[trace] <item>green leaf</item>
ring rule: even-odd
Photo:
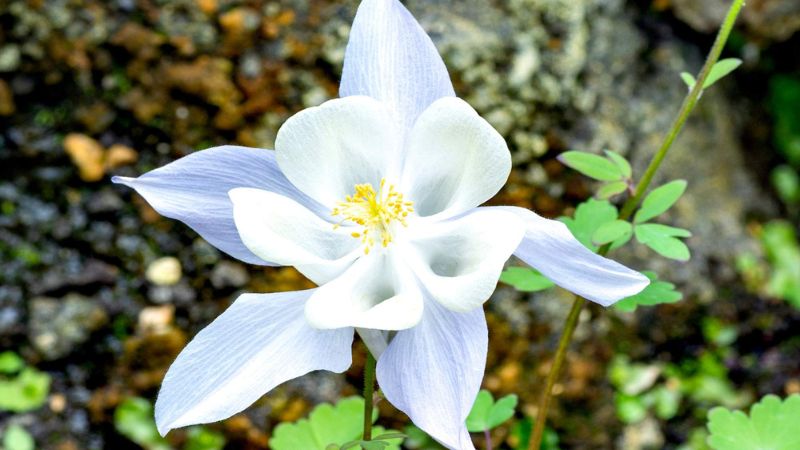
[[[729,58],[718,61],[712,68],[703,85],[703,89],[707,89],[718,81],[732,72],[742,64],[741,60],[734,58]]]
[[[782,165],[777,167],[771,172],[770,177],[772,184],[782,201],[788,205],[800,203],[800,174],[793,168],[787,165]]]
[[[674,303],[682,299],[682,294],[674,289],[676,287],[671,283],[660,281],[656,273],[648,271],[641,272],[650,279],[651,283],[642,291],[636,295],[625,298],[614,305],[617,309],[625,311],[633,311],[639,306],[651,306],[661,304]]]
[[[669,209],[681,196],[684,192],[688,183],[684,180],[675,180],[659,187],[650,192],[644,200],[641,207],[636,213],[634,222],[638,224],[645,222],[661,214]]]
[[[777,396],[767,395],[759,402],[752,406],[749,417],[741,411],[731,411],[721,407],[713,408],[708,415],[708,428],[711,434],[708,439],[708,444],[715,450],[752,450],[756,449],[783,450],[794,450],[800,448],[800,434],[797,430],[797,426],[800,422],[800,395],[794,394],[782,402]]]
[[[673,388],[663,385],[655,388],[652,392],[654,399],[656,416],[663,420],[669,420],[673,418],[677,415],[682,397],[681,391],[677,388]]]
[[[614,151],[606,150],[605,153],[610,160],[615,163],[620,170],[623,176],[628,179],[632,177],[632,169],[630,164],[625,157]]]
[[[796,76],[779,75],[771,77],[769,85],[769,105],[774,119],[773,138],[775,145],[790,164],[796,167],[800,167],[800,108],[796,108],[800,101],[800,77]]]
[[[569,151],[559,155],[558,159],[567,166],[591,178],[602,181],[612,181],[621,180],[624,176],[620,169],[616,164],[601,156],[590,153],[578,151]]]
[[[651,248],[655,252],[667,258],[679,261],[688,261],[691,257],[690,250],[683,242],[678,239],[670,237],[646,242],[644,244]]]
[[[0,379],[0,411],[25,412],[34,410],[40,408],[46,400],[49,391],[51,379],[49,375],[34,368],[30,367],[25,367],[16,377],[9,379]]]
[[[132,397],[124,400],[116,409],[114,413],[114,425],[118,432],[129,439],[147,450],[170,450],[171,446],[158,433],[155,422],[152,404],[147,399],[136,397]]]
[[[0,354],[0,373],[9,374],[16,373],[20,371],[25,365],[24,360],[18,355],[12,351],[5,351]]]
[[[680,75],[682,79],[689,89],[689,91],[693,89],[696,83],[694,76],[693,76],[687,72],[682,72]]]
[[[534,269],[522,267],[507,267],[501,274],[500,281],[512,286],[517,290],[523,292],[535,292],[544,290],[552,287],[556,285],[543,275]]]
[[[187,434],[187,441],[182,450],[222,450],[226,444],[226,440],[223,434],[209,429],[202,426],[196,426],[189,428]]]
[[[598,190],[597,197],[601,199],[609,199],[625,191],[628,187],[628,183],[624,181],[616,181],[605,184]]]
[[[3,436],[3,440],[2,441],[4,450],[35,450],[35,443],[33,438],[22,426],[15,424],[11,424],[6,430]]]
[[[769,294],[787,301],[800,309],[800,246],[793,224],[785,221],[772,221],[764,226],[761,238],[761,242],[771,267],[769,278],[766,289]]]
[[[622,239],[632,233],[633,227],[629,222],[621,220],[617,220],[605,223],[597,229],[593,235],[592,240],[595,245],[601,245]]]
[[[569,229],[578,241],[591,250],[596,252],[599,248],[593,244],[592,237],[598,228],[604,224],[616,220],[618,216],[617,208],[613,206],[610,202],[603,200],[590,199],[578,205],[575,211],[574,218],[561,217],[559,220],[566,224]]]
[[[618,392],[615,396],[615,402],[617,415],[622,422],[629,424],[638,423],[644,419],[647,415],[647,407],[644,403],[641,397],[627,395]]]
[[[675,237],[688,237],[692,234],[687,230],[681,229],[659,224],[642,224],[635,227],[634,232],[638,241],[643,244],[646,245],[661,255],[665,257],[681,261],[688,261],[690,258],[690,252],[687,246]]]
[[[337,446],[351,445],[355,440],[357,446],[375,448],[379,445],[383,445],[387,449],[398,449],[400,442],[385,441],[381,444],[365,443],[361,442],[363,428],[363,417],[364,399],[360,397],[349,397],[339,401],[335,406],[325,403],[314,408],[307,419],[301,419],[293,423],[282,423],[275,427],[269,446],[274,450],[292,450],[296,449],[325,450],[331,443]],[[379,426],[373,429],[375,436],[388,432]],[[378,418],[376,410],[373,421]]]
[[[481,432],[495,428],[513,416],[518,400],[516,394],[511,394],[504,397],[495,402],[490,392],[486,390],[481,390],[478,395],[471,411],[466,420],[467,429],[471,432]]]

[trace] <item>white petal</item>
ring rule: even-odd
[[[166,374],[156,403],[155,414],[159,432],[163,435],[172,429],[189,425],[218,421],[240,412],[277,385],[315,370],[327,370],[339,373],[345,371],[351,364],[352,329],[320,330],[312,328],[307,324],[303,313],[305,301],[313,291],[302,291],[274,294],[246,294],[241,296],[221,315],[197,335],[180,354]]]
[[[415,210],[421,216],[450,217],[474,208],[493,197],[502,187],[510,174],[511,166],[510,154],[504,139],[464,101],[457,98],[446,98],[437,101],[422,113],[411,132],[400,187],[414,203]]]
[[[365,95],[389,104],[402,130],[410,128],[417,116],[438,98],[455,96],[446,67],[432,41],[405,7],[398,0],[364,0],[361,4],[353,23],[346,51],[340,90],[340,96]]]
[[[331,100],[318,107],[309,108],[298,113],[286,121],[279,131],[276,140],[277,161],[284,174],[299,189],[329,208],[353,193],[355,184],[371,183],[377,191],[382,176],[391,176],[390,167],[398,157],[397,147],[400,142],[396,126],[392,123],[388,109],[377,101],[368,97],[350,97]]]
[[[558,221],[546,219],[526,209],[513,207],[497,207],[512,212],[525,221],[526,231],[525,237],[514,254],[525,262],[539,271],[558,285],[581,296],[604,306],[608,306],[624,298],[637,294],[650,283],[647,277],[612,260],[593,253],[577,241],[565,225]]]
[[[274,152],[270,150],[231,146],[223,146],[196,152],[136,178],[114,177],[112,181],[131,187],[146,199],[151,206],[164,216],[184,222],[214,246],[234,257],[251,264],[274,265],[274,261],[264,260],[253,254],[242,242],[233,221],[232,205],[227,192],[236,187],[251,187],[266,190],[290,197],[319,214],[325,214],[329,212],[294,187],[281,172],[276,162]]]
[[[449,309],[461,312],[470,311],[482,305],[493,293],[505,263],[520,243],[525,231],[522,221],[513,214],[489,208],[478,208],[464,216],[448,221],[428,224],[416,223],[409,231],[409,242],[401,248],[418,278],[431,297]]]
[[[267,191],[249,188],[238,188],[230,191],[229,195],[233,204],[233,214],[236,226],[243,242],[253,253],[266,260],[273,261],[279,264],[294,266],[302,273],[317,284],[322,284],[338,276],[360,255],[359,245],[360,241],[349,234],[353,231],[347,227],[334,228],[334,224],[323,220],[292,199]]]
[[[416,327],[398,332],[377,363],[377,380],[383,392],[391,403],[410,417],[414,424],[449,448],[461,450],[474,448],[465,425],[465,420],[477,395],[485,369],[488,342],[488,332],[484,314],[481,308],[465,313],[450,311],[435,302],[427,301],[425,307],[424,317]]]
[[[306,318],[312,326],[325,329],[349,326],[380,330],[396,330],[409,328],[415,326],[422,316],[423,304],[422,297],[417,282],[406,265],[390,252],[379,253],[379,250],[372,250],[376,253],[358,259],[344,274],[319,288],[309,300],[306,307]]]

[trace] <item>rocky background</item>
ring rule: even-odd
[[[190,337],[225,309],[239,293],[290,290],[311,285],[292,269],[251,268],[220,253],[182,224],[162,218],[130,190],[110,184],[110,175],[136,176],[196,150],[225,143],[271,148],[278,127],[294,112],[335,97],[355,0],[0,0],[0,349],[18,356],[34,381],[22,385],[20,368],[5,369],[0,356],[0,391],[28,389],[28,404],[0,405],[0,432],[15,424],[24,427],[42,449],[138,448],[121,423],[119,408],[129,398],[153,399],[166,369]],[[792,162],[775,138],[782,111],[775,108],[775,82],[800,75],[800,2],[793,0],[750,0],[725,55],[745,60],[742,69],[706,94],[667,162],[660,179],[686,178],[690,189],[669,220],[693,231],[691,263],[664,262],[636,245],[618,257],[676,283],[686,298],[680,303],[627,313],[591,307],[584,312],[551,421],[563,449],[702,448],[705,410],[720,404],[741,408],[762,395],[800,392],[800,311],[763,286],[774,262],[762,245],[762,224],[783,217],[797,224],[797,208],[770,182],[775,168]],[[510,180],[495,202],[529,207],[550,218],[565,214],[592,194],[593,184],[555,161],[560,151],[613,149],[630,157],[641,171],[658,145],[687,90],[677,73],[697,71],[729,2],[725,0],[409,0],[405,2],[437,43],[460,94],[507,138],[516,164]],[[488,305],[491,347],[484,386],[498,395],[515,392],[521,398],[517,424],[532,414],[571,297],[560,290],[526,296],[502,284]],[[282,386],[242,414],[207,429],[230,449],[265,448],[275,423],[302,418],[314,404],[358,393],[365,349],[356,344],[353,368],[344,376],[316,374]],[[644,401],[629,400],[660,388],[675,394],[675,382],[683,386],[674,414],[663,414]],[[645,373],[639,392],[630,392],[613,380],[620,367]],[[383,424],[401,429],[407,419],[383,402]],[[513,449],[511,425],[495,430],[495,440]],[[169,444],[180,449],[190,437],[180,431],[170,434]]]

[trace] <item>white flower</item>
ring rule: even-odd
[[[464,423],[479,388],[484,371],[487,348],[487,328],[481,305],[490,297],[505,262],[513,253],[563,287],[605,306],[641,291],[648,283],[647,277],[594,254],[577,242],[563,224],[515,207],[477,207],[500,191],[512,167],[505,140],[465,102],[455,97],[445,66],[427,35],[398,0],[364,0],[352,25],[339,98],[301,112],[288,120],[279,131],[274,151],[227,146],[200,151],[135,179],[116,177],[115,181],[135,188],[161,214],[185,222],[217,248],[254,265],[292,265],[320,286],[309,291],[244,295],[189,343],[167,373],[155,408],[160,433],[183,426],[220,420],[239,412],[280,383],[315,370],[345,371],[350,365],[353,333],[356,328],[378,360],[377,379],[387,399],[442,444],[455,449],[474,449]],[[398,330],[389,342],[387,330]]]

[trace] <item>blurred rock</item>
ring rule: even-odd
[[[108,317],[105,311],[96,301],[78,294],[70,294],[61,299],[42,297],[33,298],[30,302],[28,329],[30,340],[36,350],[47,360],[59,359],[69,354],[79,345],[87,341],[91,333],[107,323]]]
[[[65,150],[79,170],[80,177],[85,181],[93,182],[102,179],[104,175],[104,166],[103,162],[104,158],[103,148],[97,141],[86,135],[75,133],[70,133],[64,139],[64,148]]]
[[[138,159],[138,153],[133,149],[127,146],[119,144],[115,144],[108,148],[105,157],[105,168],[110,170],[135,163]]]
[[[175,307],[171,305],[164,305],[166,306],[146,307],[139,313],[137,327],[137,332],[142,335],[165,332],[170,326],[174,319]]]
[[[9,86],[4,80],[0,79],[0,116],[8,116],[12,115],[15,111],[15,106],[12,92]]]
[[[90,260],[79,266],[72,266],[63,264],[52,268],[43,275],[37,284],[33,285],[31,291],[37,295],[46,294],[66,288],[82,287],[94,284],[113,284],[119,272],[117,268],[101,261],[97,260]]]
[[[174,257],[163,257],[154,261],[148,265],[145,275],[148,281],[158,286],[169,286],[177,284],[180,280],[182,275],[182,268],[179,260]]]
[[[213,286],[218,289],[229,287],[239,288],[244,286],[249,280],[249,275],[245,267],[241,264],[229,261],[220,261],[214,268],[210,276],[210,280]]]
[[[742,19],[750,31],[760,36],[781,41],[790,38],[800,27],[800,2],[792,0],[749,0],[741,13]],[[716,31],[724,18],[731,2],[727,0],[671,0],[676,16],[697,30],[708,33]]]

